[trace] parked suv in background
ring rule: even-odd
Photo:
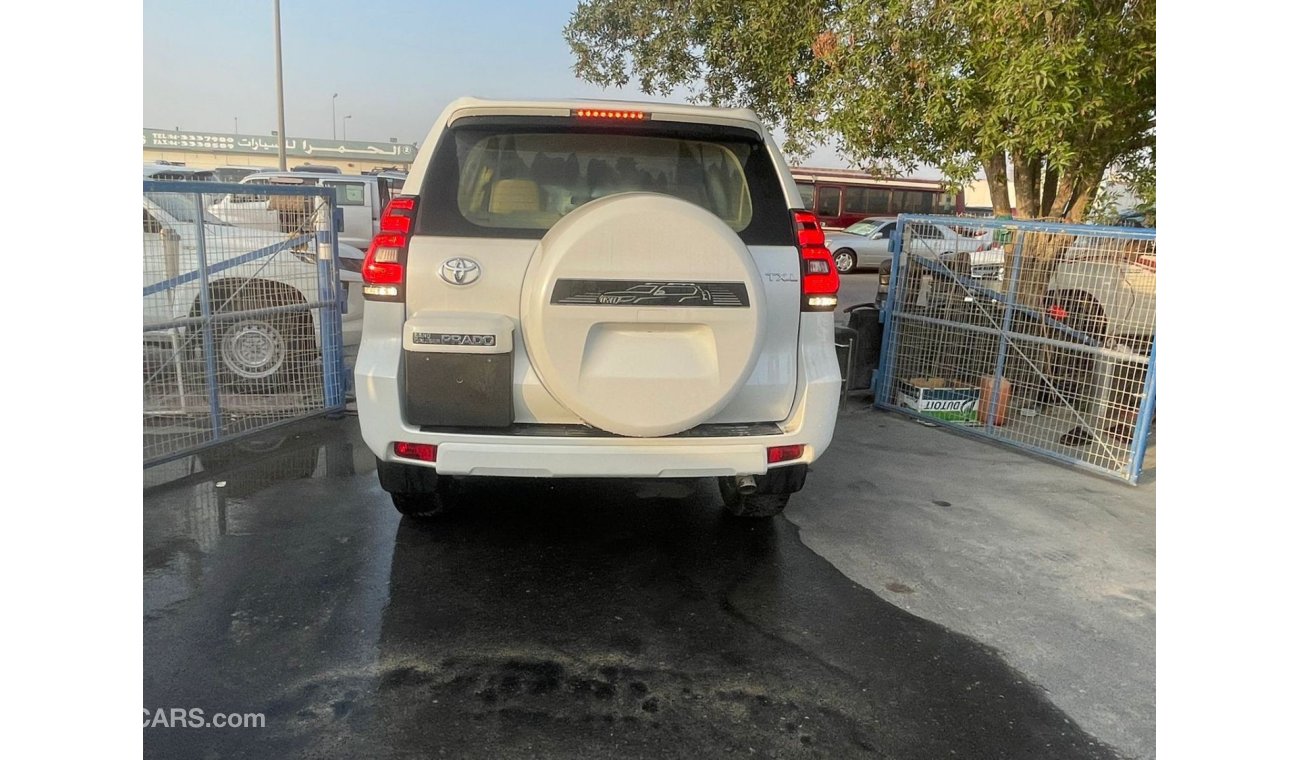
[[[403,178],[393,175],[345,175],[337,172],[291,171],[258,172],[244,177],[239,184],[250,185],[248,193],[234,193],[223,196],[210,207],[211,212],[219,219],[238,226],[288,233],[297,228],[299,219],[308,211],[305,207],[295,207],[303,202],[298,196],[270,196],[256,193],[256,184],[270,184],[292,186],[322,186],[335,188],[337,204],[342,211],[339,242],[366,250],[378,228],[381,211],[403,183]]]
[[[839,281],[815,216],[804,210],[788,167],[753,111],[608,102],[500,102],[460,99],[447,107],[425,140],[401,194],[390,202],[362,269],[367,307],[355,380],[363,437],[378,459],[379,480],[401,513],[426,516],[445,508],[457,478],[480,476],[536,477],[717,478],[726,505],[737,515],[770,516],[780,512],[832,437],[841,379],[833,344],[833,313]]]
[[[205,259],[212,273],[208,286],[213,312],[241,312],[241,316],[217,320],[214,337],[218,382],[224,390],[269,393],[304,384],[302,380],[319,372],[321,329],[318,311],[307,309],[295,312],[259,314],[255,310],[298,304],[310,304],[319,301],[317,252],[315,246],[283,247],[289,236],[276,232],[247,230],[222,221],[200,207],[192,193],[148,192],[143,194],[144,322],[146,377],[155,373],[157,355],[168,356],[174,349],[172,330],[157,326],[200,313],[201,281],[177,276],[198,270],[198,228],[202,223]],[[344,293],[341,337],[345,356],[351,356],[360,340],[364,304],[360,296],[362,250],[339,244],[339,275]]]

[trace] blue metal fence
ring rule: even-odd
[[[884,310],[881,361],[874,388],[877,405],[960,431],[970,433],[1132,483],[1154,463],[1155,357],[1155,229],[934,216],[902,215],[893,235],[892,276]]]
[[[333,187],[317,187],[145,181],[143,190],[144,348],[144,464],[148,466],[183,456],[215,444],[316,415],[342,411],[346,402],[343,331],[344,293]]]

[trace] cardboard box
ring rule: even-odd
[[[899,405],[912,409],[925,416],[940,420],[962,424],[978,424],[978,413],[980,389],[955,384],[941,378],[915,378],[900,382],[898,397]]]

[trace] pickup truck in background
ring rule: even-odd
[[[372,175],[347,175],[335,173],[293,171],[253,173],[241,180],[240,184],[250,186],[247,193],[233,193],[223,196],[210,207],[211,214],[221,220],[234,225],[282,233],[292,233],[298,230],[307,211],[302,198],[294,196],[270,196],[256,193],[256,185],[271,184],[289,186],[322,186],[335,188],[342,223],[338,231],[341,243],[365,250],[378,230],[380,215],[390,199],[400,190],[405,179],[403,175],[392,173]]]

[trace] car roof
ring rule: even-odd
[[[763,130],[763,123],[751,108],[729,108],[623,100],[583,99],[489,100],[473,97],[461,97],[448,106],[448,124],[466,116],[489,115],[525,115],[568,116],[572,110],[595,109],[645,112],[651,120],[736,124]]]
[[[256,178],[308,178],[334,180],[345,179],[351,181],[357,180],[362,181],[377,181],[379,175],[355,175],[325,172],[282,171],[277,170],[273,171],[259,171],[242,178],[241,183]]]
[[[213,170],[169,164],[145,164],[143,168],[143,173],[145,178],[156,176],[162,174],[170,174],[178,177],[200,175],[205,174],[211,176]]]

